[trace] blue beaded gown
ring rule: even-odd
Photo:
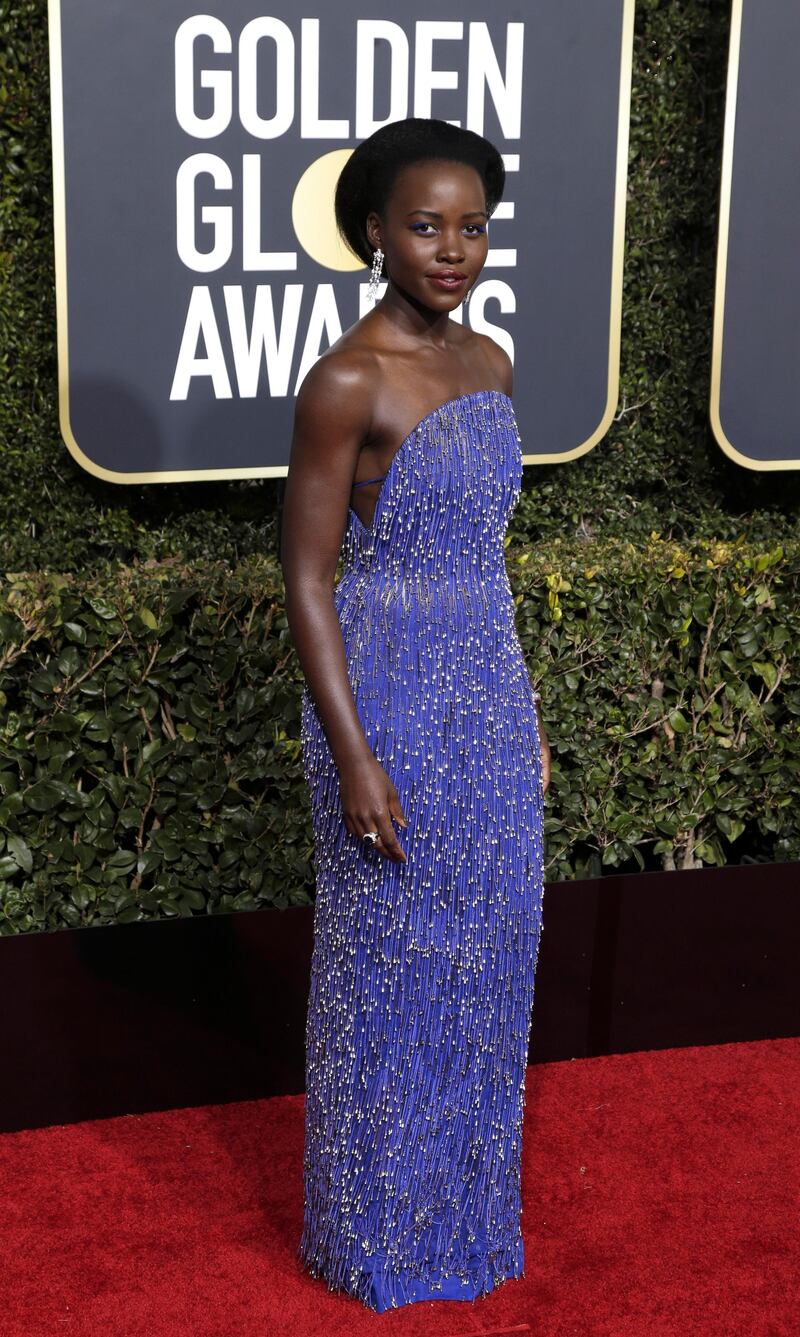
[[[521,1220],[521,1149],[525,1077],[542,918],[544,797],[537,712],[518,636],[504,554],[504,536],[522,484],[521,442],[511,399],[501,391],[462,394],[429,412],[402,442],[383,481],[369,530],[350,508],[342,548],[342,573],[333,593],[358,715],[372,751],[396,786],[408,827],[394,826],[408,862],[394,862],[348,832],[341,813],[338,772],[308,687],[303,690],[301,728],[303,763],[311,803],[316,881],[311,979],[307,1013],[303,1229],[298,1254],[307,1271],[379,1312],[423,1299],[474,1299],[524,1271]]]

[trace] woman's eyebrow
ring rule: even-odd
[[[416,213],[423,213],[435,218],[442,218],[442,214],[438,212],[425,209],[415,209],[408,212],[406,216],[410,216]],[[463,213],[462,218],[472,217],[477,216],[487,218],[486,212],[477,210]]]

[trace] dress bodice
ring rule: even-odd
[[[350,507],[342,548],[344,568],[337,590],[368,574],[380,584],[381,578],[422,576],[447,583],[504,575],[504,537],[508,521],[519,495],[522,471],[520,437],[510,396],[496,389],[468,393],[444,402],[421,419],[400,445],[383,480],[369,529]]]

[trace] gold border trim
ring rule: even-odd
[[[78,445],[71,427],[69,397],[68,303],[66,249],[66,220],[61,23],[60,0],[48,0],[49,57],[50,63],[55,275],[57,330],[59,424],[62,437],[71,455],[87,473],[110,482],[129,484],[288,476],[288,465],[243,468],[122,473],[102,467],[90,459]],[[598,426],[584,442],[569,452],[522,455],[523,464],[564,462],[589,452],[605,434],[613,419],[619,391],[622,295],[633,38],[635,0],[624,0],[622,29],[609,327],[608,392],[605,410]]]
[[[722,425],[720,407],[725,304],[733,162],[743,11],[743,0],[732,0],[720,190],[718,237],[714,302],[709,413],[712,432],[719,446],[735,462],[754,471],[786,470],[800,467],[800,459],[757,460],[743,453],[733,445]]]

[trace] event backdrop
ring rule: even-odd
[[[71,452],[90,473],[121,482],[284,475],[289,454],[294,398],[309,367],[364,311],[368,271],[337,241],[332,206],[335,179],[352,148],[380,125],[411,115],[438,117],[487,135],[503,154],[508,173],[505,199],[489,223],[490,255],[463,318],[506,348],[515,363],[514,398],[527,462],[571,459],[591,449],[607,430],[617,402],[633,0],[538,0],[487,7],[475,0],[429,8],[342,0],[334,5],[274,3],[266,16],[249,0],[229,0],[214,13],[197,13],[188,0],[49,0],[61,431]]]
[[[710,408],[712,426],[719,445],[738,463],[759,470],[800,468],[800,225],[800,81],[797,74],[800,57],[800,6],[796,0],[733,0],[720,206]]]

